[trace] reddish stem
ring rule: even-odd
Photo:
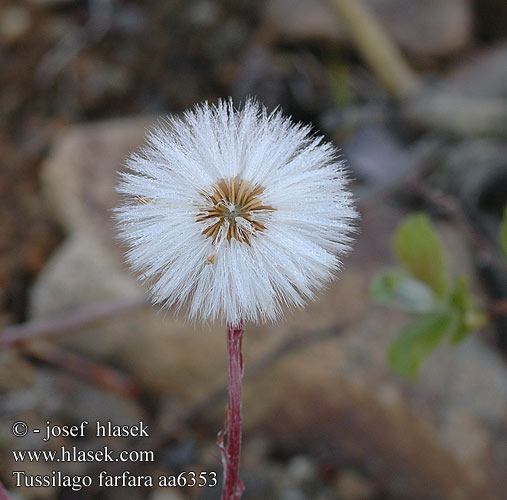
[[[1,481],[0,482],[0,500],[11,500],[11,498],[8,493]]]
[[[229,397],[228,406],[226,410],[224,427],[218,435],[217,443],[221,451],[224,474],[222,496],[222,500],[239,500],[243,494],[244,486],[239,474],[239,470],[241,446],[241,395],[243,371],[242,346],[243,330],[243,323],[241,320],[237,326],[227,325],[227,334],[228,374],[228,391]],[[227,434],[227,445],[224,447],[224,438]]]

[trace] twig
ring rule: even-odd
[[[93,384],[116,393],[129,397],[135,396],[137,391],[131,380],[124,374],[108,366],[77,355],[47,341],[39,340],[29,344],[23,348],[23,352],[31,356],[61,368],[75,375],[80,379],[85,379]]]
[[[356,44],[358,49],[362,56],[372,69],[389,92],[396,97],[402,99],[414,93],[419,85],[418,77],[405,60],[402,54],[386,32],[377,21],[375,17],[366,7],[361,0],[331,0],[332,5],[345,24]]]
[[[52,336],[57,335],[72,330],[81,328],[90,324],[96,321],[119,315],[132,310],[146,306],[147,302],[145,296],[139,296],[101,301],[77,308],[59,315],[10,326],[4,329],[0,336],[0,346],[13,345],[18,344],[36,338]]]

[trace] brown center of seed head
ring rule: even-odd
[[[229,242],[233,239],[250,244],[250,239],[256,231],[265,231],[264,223],[271,212],[276,209],[263,203],[260,196],[264,190],[263,186],[253,184],[238,177],[222,179],[212,185],[210,191],[201,195],[206,202],[201,208],[196,221],[204,223],[203,235],[213,238],[213,243],[218,245],[225,241]],[[215,256],[207,260],[212,264]]]

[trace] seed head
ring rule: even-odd
[[[231,324],[237,324],[242,319],[249,321],[275,320],[286,307],[301,307],[331,279],[340,266],[339,256],[348,250],[356,212],[353,208],[343,164],[335,148],[320,137],[311,136],[309,127],[293,123],[278,111],[268,114],[265,108],[250,99],[241,110],[235,110],[231,102],[220,101],[217,106],[201,105],[179,117],[169,117],[165,125],[149,133],[147,146],[128,159],[117,190],[124,196],[123,205],[116,211],[120,236],[128,244],[127,261],[148,285],[155,301],[165,306],[186,307],[189,317],[211,320],[221,317]]]

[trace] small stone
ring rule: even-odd
[[[33,384],[35,375],[33,366],[15,350],[6,349],[4,348],[0,353],[0,392],[22,389],[28,387]]]
[[[292,480],[298,484],[306,484],[316,480],[317,476],[317,468],[315,463],[307,457],[299,455],[290,460],[288,467],[288,473]]]
[[[128,37],[133,37],[142,35],[146,30],[148,24],[147,15],[143,6],[135,4],[121,4],[116,7],[115,16],[113,16],[111,29]]]
[[[395,182],[408,174],[416,166],[416,158],[410,155],[390,130],[384,125],[370,125],[361,128],[355,132],[344,146],[345,156],[348,160],[354,173],[354,177],[371,186],[378,187],[385,187]]]
[[[6,8],[1,12],[0,10],[0,43],[7,45],[15,43],[26,35],[31,25],[31,17],[29,12],[25,7],[13,5]]]
[[[268,462],[261,466],[253,469],[249,469],[245,468],[240,471],[240,475],[244,482],[245,486],[245,499],[250,498],[254,500],[259,499],[282,498],[274,494],[282,479],[280,470],[277,466],[278,464]],[[209,494],[210,492],[209,500],[216,499],[218,495],[212,496],[213,489],[208,489]]]
[[[274,36],[290,42],[314,41],[337,42],[344,42],[347,37],[337,17],[324,2],[317,0],[269,0],[264,3],[263,18],[266,28],[272,32]]]
[[[488,437],[477,418],[474,417],[465,411],[455,410],[446,417],[442,431],[444,435],[444,443],[464,462],[472,462],[480,457],[486,450],[488,443]]]
[[[366,6],[371,8],[378,20],[404,51],[423,60],[429,58],[448,56],[464,49],[472,40],[472,8],[468,0],[447,0],[443,2],[431,0],[412,0],[409,4],[404,0],[365,0]],[[351,43],[345,27],[336,12],[323,0],[267,0],[265,4],[262,17],[267,30],[276,39],[291,43],[319,42],[333,46],[339,45],[344,46]]]
[[[160,488],[155,490],[148,498],[150,500],[183,500],[185,497],[175,489],[170,489],[166,488],[164,489]]]
[[[406,0],[366,0],[380,22],[403,50],[415,57],[419,57],[423,59],[448,56],[455,54],[465,49],[472,40],[473,22],[473,15],[471,3],[467,0],[447,0],[443,1],[427,0],[412,0],[407,4]]]
[[[217,3],[211,0],[198,0],[193,2],[189,2],[189,9],[187,14],[187,18],[190,24],[196,27],[203,28],[213,26],[217,21],[221,13]]]
[[[90,64],[83,73],[80,88],[83,105],[90,106],[98,105],[110,96],[121,95],[127,92],[131,84],[132,79],[130,73],[126,68],[119,65],[110,64],[99,61],[91,61]]]
[[[474,53],[472,57],[466,59],[464,62],[453,67],[452,72],[442,82],[445,86],[449,88],[473,97],[482,97],[486,98],[497,97],[507,98],[507,42],[504,41],[495,45]]]
[[[48,8],[55,7],[59,6],[76,2],[76,0],[26,0],[26,2],[30,5],[34,7]]]
[[[105,422],[110,421],[118,425],[134,425],[142,420],[146,422],[146,415],[144,411],[134,398],[129,398],[110,392],[98,389],[97,388],[71,377],[62,377],[58,380],[57,389],[65,402],[60,412],[68,422],[78,422],[84,419],[88,420],[92,424],[97,421]]]
[[[339,500],[368,500],[374,497],[375,489],[373,484],[367,480],[364,476],[350,469],[346,469],[340,472],[335,484],[335,488],[336,494]]]
[[[291,487],[291,488],[285,490],[281,492],[280,496],[280,500],[308,500],[307,496],[300,490],[296,488]]]
[[[259,435],[255,435],[243,443],[242,454],[241,460],[243,465],[250,468],[256,467],[262,464],[268,457],[270,449],[270,444],[267,436]]]
[[[148,128],[155,122],[155,117],[142,119],[110,120],[92,125],[83,125],[72,128],[59,138],[42,168],[42,178],[46,196],[60,221],[68,231],[86,230],[100,235],[100,240],[113,247],[118,247],[114,242],[114,223],[111,210],[119,203],[114,190],[117,180],[117,172],[121,167],[126,156],[142,144]]]
[[[29,424],[37,422],[33,415],[43,415],[47,416],[58,413],[64,404],[64,399],[61,393],[57,389],[58,382],[53,374],[46,370],[38,370],[32,384],[28,385],[22,389],[16,388],[3,394],[0,403],[1,415],[16,415]],[[28,446],[33,446],[41,441],[37,436],[29,433],[24,439],[24,444]],[[4,436],[11,438],[12,434],[10,431]],[[42,417],[39,422],[44,421]]]

